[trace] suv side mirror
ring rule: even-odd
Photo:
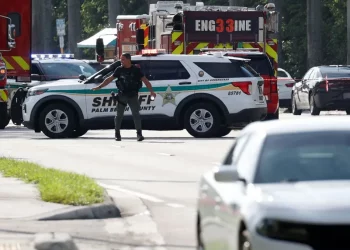
[[[79,80],[83,81],[86,80],[87,77],[85,75],[81,74],[80,76],[79,74]]]
[[[96,38],[96,51],[97,55],[103,57],[104,55],[104,43],[102,38],[98,38],[97,40]]]
[[[214,177],[217,182],[232,182],[239,181],[240,179],[237,170],[233,169],[232,170],[232,166],[226,167],[227,166],[223,166],[214,172]]]

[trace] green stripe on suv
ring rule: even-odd
[[[218,84],[205,84],[201,85],[179,86],[170,86],[171,90],[177,92],[201,90],[212,90],[218,88],[224,87],[229,85],[232,83],[220,83]],[[109,94],[112,90],[114,91],[118,89],[116,88],[112,88],[114,89],[108,88],[110,89],[102,89],[94,91],[90,90],[91,89],[65,90],[49,90],[46,92],[56,93],[77,94]],[[153,87],[154,92],[164,92],[167,90],[168,86],[163,86],[161,87]],[[149,92],[149,91],[146,87],[142,87],[139,92]]]

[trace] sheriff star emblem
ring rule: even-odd
[[[163,102],[162,106],[167,105],[165,104],[170,103],[176,106],[175,97],[175,96],[180,93],[174,93],[171,88],[169,84],[167,90],[163,93],[162,93],[159,95],[163,97]]]

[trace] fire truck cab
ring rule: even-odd
[[[6,88],[7,82],[7,73],[6,64],[1,52],[10,51],[17,46],[14,38],[15,36],[15,25],[10,17],[4,15],[0,15],[0,30],[1,34],[0,39],[0,129],[4,129],[8,124],[10,120],[7,110],[8,96],[8,92]],[[2,10],[0,14],[4,14]]]
[[[8,124],[11,118],[11,114],[8,108],[10,102],[9,99],[9,92],[7,88],[7,80],[12,79],[17,82],[31,82],[31,63],[30,59],[31,51],[31,22],[32,0],[12,0],[11,2],[2,4],[0,11],[0,54],[1,52],[0,61],[0,129],[4,129]]]

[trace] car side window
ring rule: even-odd
[[[309,79],[312,72],[313,72],[313,68],[310,68],[312,69],[308,69],[310,70],[304,75],[303,80],[308,80]]]
[[[222,161],[222,165],[231,165],[235,166],[236,163],[239,158],[241,152],[249,137],[249,135],[243,135],[243,136],[237,139],[232,146],[226,155],[223,162]]]
[[[235,167],[240,157],[242,152],[244,148],[247,143],[250,136],[249,134],[245,135],[244,135],[237,140],[235,149],[232,156],[232,163]]]
[[[177,80],[186,79],[190,78],[190,74],[180,61],[176,60],[169,61],[159,60],[152,60],[147,63],[148,69],[146,73],[146,75],[147,79],[151,81],[162,80]]]
[[[31,74],[42,75],[42,74],[39,69],[38,65],[36,63],[32,63],[31,72]]]
[[[277,75],[279,77],[288,77],[288,75],[283,71],[278,70]]]

